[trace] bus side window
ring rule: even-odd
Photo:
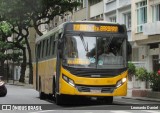
[[[41,58],[40,54],[41,56],[41,44],[42,46],[41,41],[38,45],[37,52],[37,56],[39,60]]]
[[[51,36],[50,39],[50,43],[49,52],[49,56],[53,55],[52,54],[52,41],[54,36]]]
[[[48,51],[47,55],[50,56],[50,50],[51,46],[50,43],[51,45],[50,41],[51,41],[49,37],[48,42]]]
[[[37,54],[38,44],[36,44],[35,47],[35,60],[37,58]]]
[[[44,52],[45,54],[45,42],[47,41],[43,40],[42,43],[43,41],[42,46],[42,51],[41,58],[44,58],[45,56]]]
[[[56,41],[54,39],[52,44],[53,44],[52,48],[53,47],[52,51],[52,55],[56,54],[55,53],[55,49]]]
[[[45,52],[46,57],[48,57],[49,45],[49,39],[47,39],[46,42],[46,52],[45,50],[46,54]]]

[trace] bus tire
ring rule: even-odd
[[[53,89],[53,98],[55,101],[56,97],[56,83],[55,85],[56,81],[55,83],[55,77],[53,77],[53,87],[52,85]]]
[[[55,101],[57,105],[62,105],[63,103],[62,95],[56,94]]]
[[[42,93],[41,86],[40,84],[39,96],[39,97],[41,100],[45,100],[46,99],[46,95],[43,91]]]
[[[108,96],[110,97],[104,97],[105,103],[108,104],[112,104],[113,102],[113,96]]]
[[[39,92],[39,97],[41,100],[45,100],[46,98],[46,94],[43,92]]]

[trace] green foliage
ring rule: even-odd
[[[22,53],[20,52],[15,52],[17,53],[10,54],[10,58],[15,62],[19,62],[23,59],[21,59]]]
[[[0,39],[0,60],[12,60],[16,62],[19,62],[21,59],[22,53],[21,52],[17,52],[13,53],[13,52],[8,53],[5,51],[11,50],[16,47],[14,45],[13,43],[9,43],[1,40],[1,37]]]
[[[2,33],[7,36],[11,35],[12,34],[11,29],[11,25],[5,21],[1,21],[0,24],[0,31],[1,35]]]
[[[134,64],[130,62],[128,64],[128,73],[133,75],[134,73],[135,75],[136,68]]]
[[[132,80],[132,76],[135,74],[136,68],[134,64],[130,62],[128,62],[128,79],[131,80]]]
[[[21,25],[27,23],[25,22],[29,22],[26,20],[30,20],[27,18],[26,12],[27,13],[29,8],[25,6],[24,2],[21,1],[23,0],[0,0],[0,11],[1,19],[2,19],[8,22],[13,25],[17,25],[21,23]]]
[[[22,53],[21,52],[15,53],[11,53],[5,54],[1,52],[0,53],[0,59],[7,60],[13,60],[15,62],[20,62],[22,60],[21,55],[22,57]]]
[[[149,79],[151,83],[151,87],[153,91],[160,91],[160,74],[159,76],[157,72],[152,72],[150,73],[149,74]]]
[[[6,54],[5,54],[1,52],[0,53],[0,58],[1,60],[5,60],[6,58]]]
[[[70,11],[68,12],[72,12],[74,7],[76,7],[81,4],[80,3],[76,1],[70,0],[0,0],[0,14],[1,20],[4,20],[10,23],[11,25],[16,26],[23,28],[30,27],[34,27],[37,32],[39,33],[38,28],[39,25],[43,24],[47,24],[56,16],[63,16],[64,13]]]
[[[14,46],[14,44],[6,42],[0,40],[0,50],[1,50],[4,49],[2,50],[12,49]]]
[[[148,73],[146,69],[141,67],[142,68],[137,68],[136,71],[135,75],[137,76],[139,80],[146,81],[150,78],[149,77]]]

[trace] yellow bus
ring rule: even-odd
[[[41,99],[44,99],[46,95],[50,95],[54,97],[56,104],[63,104],[66,99],[64,99],[68,96],[72,97],[73,96],[96,97],[98,99],[102,99],[111,104],[114,96],[125,96],[127,93],[127,77],[128,73],[127,68],[127,34],[125,25],[116,24],[112,23],[91,21],[81,21],[77,22],[68,22],[61,25],[50,31],[36,40],[36,47],[35,51],[36,55],[35,62],[33,62],[34,74],[33,78],[34,80],[34,86],[39,92]]]

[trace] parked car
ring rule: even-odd
[[[7,89],[5,85],[5,82],[1,79],[2,77],[0,75],[0,97],[2,97],[6,96],[7,92]]]

